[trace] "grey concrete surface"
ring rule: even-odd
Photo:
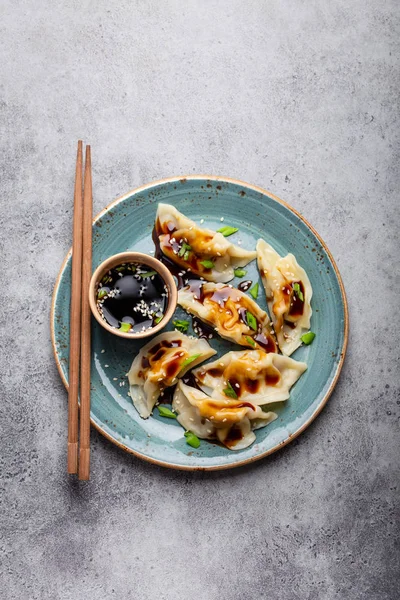
[[[397,600],[399,596],[399,283],[399,3],[395,0],[270,1],[254,0],[148,0],[35,2],[4,0],[1,5],[1,209],[0,264],[2,287],[0,308],[1,486],[0,597],[5,600],[57,599],[198,600]],[[317,228],[336,258],[347,289],[351,321],[350,347],[339,385],[323,413],[304,434],[284,450],[250,468],[212,474],[189,474],[159,469],[126,455],[93,431],[92,481],[82,485],[65,475],[66,395],[53,362],[49,330],[50,299],[57,272],[71,241],[71,204],[76,140],[81,137],[93,144],[95,212],[119,195],[150,180],[178,174],[205,173],[233,176],[267,188],[292,204]]]

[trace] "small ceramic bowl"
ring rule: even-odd
[[[91,310],[93,315],[102,327],[111,333],[120,337],[137,340],[151,336],[161,331],[167,324],[170,320],[176,308],[177,302],[177,290],[174,279],[169,270],[157,259],[151,256],[137,252],[127,252],[118,254],[112,256],[99,265],[92,275],[89,288],[89,301]],[[124,263],[138,263],[146,265],[159,274],[167,287],[168,293],[168,304],[162,320],[152,328],[145,331],[132,333],[128,332],[124,332],[111,326],[103,319],[98,310],[97,305],[97,292],[99,283],[107,271]]]

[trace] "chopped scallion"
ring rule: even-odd
[[[187,444],[194,448],[198,448],[200,445],[200,441],[198,437],[196,435],[189,431],[186,431],[184,434],[186,441]]]
[[[223,391],[224,394],[229,397],[234,399],[238,399],[237,393],[236,392],[232,386],[229,380],[227,382],[227,386]]]
[[[238,268],[234,270],[234,274],[235,276],[240,278],[245,276],[247,272],[247,270],[239,268]]]
[[[228,226],[224,226],[217,230],[217,232],[219,232],[225,237],[227,237],[237,232],[239,229],[234,227]]]
[[[181,370],[182,370],[194,361],[199,357],[201,356],[201,353],[187,357],[181,365]]]
[[[143,278],[147,278],[151,277],[158,274],[157,273],[155,270],[153,270],[151,271],[140,273],[140,277]]]
[[[253,287],[249,290],[249,294],[256,300],[258,296],[259,285],[258,281],[257,283],[255,283]]]
[[[182,333],[186,333],[188,331],[189,325],[189,321],[183,320],[175,320],[174,319],[173,324],[175,328],[176,329]]]
[[[214,262],[211,260],[206,259],[202,261],[199,263],[207,269],[212,269],[214,266]]]
[[[246,341],[253,347],[257,346],[256,345],[254,339],[249,336],[245,336]]]
[[[257,331],[257,320],[256,318],[250,311],[246,311],[246,320],[249,327],[255,331]]]
[[[177,415],[168,408],[163,406],[158,406],[158,410],[161,417],[176,419],[177,417]]]
[[[301,336],[301,341],[306,345],[310,345],[313,341],[316,335],[315,333],[310,331]]]

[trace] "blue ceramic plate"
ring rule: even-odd
[[[104,436],[125,450],[149,461],[168,467],[192,470],[232,468],[259,459],[275,451],[292,440],[307,427],[323,408],[335,385],[343,363],[347,343],[348,321],[345,294],[338,270],[327,248],[316,232],[290,207],[268,192],[239,181],[216,177],[192,176],[184,178],[174,178],[156,182],[133,191],[112,203],[95,218],[93,228],[93,265],[94,269],[110,255],[129,250],[149,253],[154,249],[151,236],[158,201],[172,203],[187,216],[213,229],[221,228],[221,216],[225,225],[237,226],[240,231],[228,239],[234,243],[241,242],[243,248],[254,249],[258,238],[263,237],[282,255],[292,252],[308,273],[313,289],[311,329],[317,334],[312,345],[299,348],[291,357],[308,363],[308,369],[292,389],[290,399],[278,409],[278,419],[263,429],[257,430],[255,444],[243,450],[233,451],[203,440],[198,450],[186,445],[182,427],[177,422],[154,415],[147,420],[140,419],[130,400],[126,375],[133,359],[140,347],[140,343],[119,338],[108,333],[93,320],[91,422]],[[64,384],[68,386],[69,326],[71,256],[69,252],[62,266],[54,291],[51,320],[53,347],[58,368]],[[221,354],[233,348],[230,343],[219,339],[213,339],[210,344]],[[247,280],[260,281],[255,260],[248,267]],[[258,302],[266,310],[264,294],[260,290]],[[178,307],[177,318],[184,318],[185,313]]]

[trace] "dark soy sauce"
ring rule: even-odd
[[[175,394],[176,385],[166,388],[162,391],[158,401],[159,404],[167,404],[171,405],[173,400],[174,392]],[[202,391],[199,385],[197,380],[194,375],[190,370],[189,372],[184,375],[182,379],[183,383],[187,385],[195,388]]]
[[[193,330],[198,337],[208,340],[214,338],[215,331],[213,327],[207,324],[202,322],[194,316],[192,316],[192,324]]]
[[[237,286],[239,290],[243,292],[247,292],[250,288],[252,284],[252,280],[246,280],[242,282]]]
[[[285,287],[284,293],[291,294],[290,306],[288,312],[288,317],[287,321],[289,321],[289,317],[294,319],[303,315],[304,310],[304,306],[305,290],[302,281],[297,281],[299,282],[294,282],[290,285],[285,283],[284,289]],[[303,299],[301,300],[298,294],[294,289],[294,284],[298,284]]]
[[[303,299],[302,301],[299,296],[296,292],[292,295],[290,308],[289,311],[289,316],[294,318],[302,316],[304,311],[304,306],[305,290],[302,281],[298,282],[300,288]]]
[[[151,328],[160,321],[165,313],[168,303],[168,290],[161,276],[146,265],[135,263],[125,263],[112,269],[104,276],[97,290],[97,307],[103,319],[112,327],[133,333],[141,332]]]

